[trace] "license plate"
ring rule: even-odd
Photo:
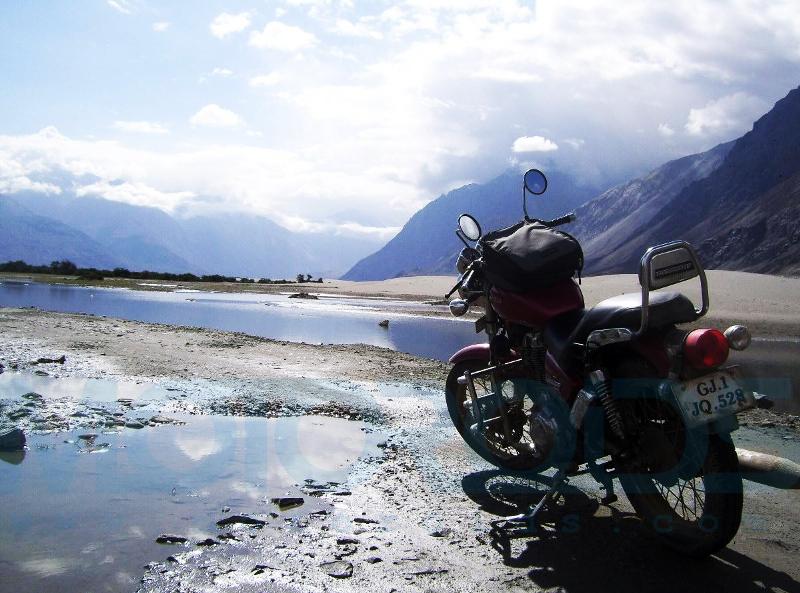
[[[681,408],[685,421],[689,427],[702,425],[756,406],[753,394],[742,385],[738,367],[731,367],[698,378],[680,383],[673,384],[672,390]]]

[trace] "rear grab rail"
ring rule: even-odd
[[[639,273],[639,278],[642,294],[642,320],[637,335],[642,335],[647,330],[649,321],[649,302],[650,292],[698,277],[701,285],[701,305],[699,309],[695,307],[697,318],[704,316],[709,308],[709,296],[707,278],[704,270],[693,247],[687,241],[674,241],[648,248],[642,257]]]

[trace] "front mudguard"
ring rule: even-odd
[[[490,345],[487,343],[471,344],[463,348],[458,351],[449,358],[449,363],[454,365],[462,362],[471,361],[477,361],[484,362],[488,365],[490,362]]]

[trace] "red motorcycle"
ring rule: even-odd
[[[571,475],[590,473],[603,487],[608,501],[615,500],[613,480],[617,478],[636,512],[665,543],[688,555],[705,556],[725,546],[737,532],[741,518],[743,498],[739,459],[729,434],[738,427],[736,414],[758,404],[735,367],[724,367],[731,349],[744,350],[752,340],[747,328],[737,324],[723,332],[710,328],[687,330],[677,326],[699,320],[709,309],[707,278],[693,248],[682,240],[653,247],[644,253],[639,272],[641,294],[620,295],[586,309],[579,284],[583,255],[577,240],[555,228],[575,220],[574,214],[548,221],[528,218],[527,194],[542,195],[548,180],[535,168],[525,174],[523,188],[524,219],[516,225],[483,235],[479,223],[467,213],[460,216],[456,233],[465,246],[456,263],[461,278],[446,299],[458,291],[460,298],[450,301],[451,314],[461,317],[475,304],[485,309],[476,323],[476,332],[486,332],[489,342],[467,346],[452,356],[446,387],[447,406],[454,425],[473,450],[499,468],[537,472],[555,468],[551,489],[527,512],[505,520],[530,526],[542,508],[554,498]],[[683,294],[659,290],[697,277],[703,300],[698,308]]]

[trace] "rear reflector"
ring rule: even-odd
[[[697,329],[688,334],[684,343],[684,355],[688,364],[697,369],[709,369],[717,367],[727,360],[729,353],[729,344],[723,333],[715,329]]]

